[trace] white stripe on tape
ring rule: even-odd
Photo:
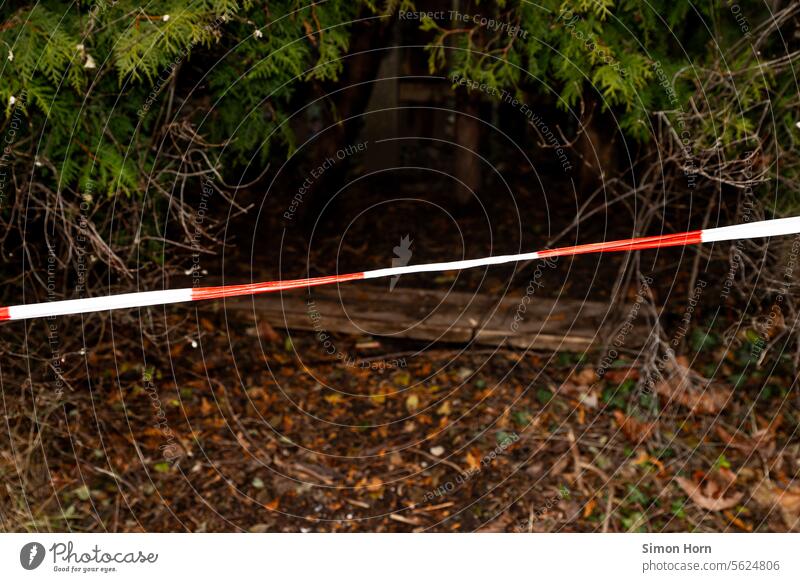
[[[800,217],[789,217],[791,218],[776,219],[709,229],[702,231],[701,236],[702,242],[714,242],[738,239],[760,238],[778,236],[800,233]]]
[[[534,260],[538,258],[539,252],[530,252],[521,254],[494,256],[477,259],[404,266],[380,269],[364,272],[364,279],[368,279],[414,273],[455,270],[459,270],[483,266],[501,264],[511,262]]]
[[[11,320],[17,320],[41,317],[47,317],[137,307],[192,301],[192,288],[153,291],[59,301],[14,306],[9,308],[9,315]]]

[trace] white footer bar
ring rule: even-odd
[[[0,570],[8,580],[200,580],[249,580],[253,574],[265,580],[373,581],[444,580],[623,580],[645,579],[668,580],[800,580],[800,558],[797,551],[798,535],[789,534],[296,534],[43,534],[0,534]]]

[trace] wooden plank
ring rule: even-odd
[[[617,313],[611,313],[606,303],[549,298],[533,295],[523,304],[523,293],[509,294],[496,306],[496,297],[451,291],[398,288],[390,293],[387,288],[360,284],[347,284],[291,293],[271,294],[225,301],[225,308],[252,311],[276,328],[390,338],[402,338],[434,342],[466,343],[472,341],[481,345],[553,350],[583,351],[603,342],[614,335],[622,323],[628,322],[632,327],[625,335],[625,348],[640,348],[649,333],[647,310],[643,304],[634,318],[628,315],[638,311],[624,305]]]

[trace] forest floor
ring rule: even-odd
[[[1,412],[5,423],[0,453],[0,528],[9,531],[514,531],[518,532],[601,531],[787,531],[800,528],[800,394],[788,355],[754,365],[746,341],[722,341],[734,315],[701,327],[703,307],[696,308],[697,326],[680,341],[678,361],[685,374],[650,383],[651,353],[621,349],[612,365],[604,364],[603,346],[583,354],[443,344],[429,346],[388,338],[297,332],[272,327],[257,316],[216,304],[143,310],[100,321],[100,331],[85,341],[83,317],[59,321],[61,383],[53,377],[47,358],[31,359],[30,345],[46,345],[45,328],[32,325],[24,345],[3,356]],[[324,222],[314,245],[271,219],[244,233],[209,272],[224,272],[226,282],[359,270],[390,265],[396,244],[410,234],[414,263],[516,251],[542,245],[571,216],[568,207],[549,215],[546,222],[535,226],[499,198],[497,204],[459,218],[432,210],[423,222],[407,223],[382,210],[374,214],[339,207],[347,235],[331,236]],[[620,258],[598,256],[560,263],[548,276],[545,293],[598,300],[609,298]],[[398,284],[419,287],[438,285],[484,293],[524,293],[530,273],[512,277],[513,267],[403,279]],[[650,269],[664,280],[652,288],[657,300],[685,307],[689,293],[685,266],[695,256],[672,250]],[[608,239],[609,222],[594,221],[580,239]],[[262,215],[279,218],[284,199]],[[409,194],[408,205],[428,203]],[[281,248],[280,260],[263,249]]]
[[[682,393],[678,387],[659,388],[657,395],[636,393],[637,367],[623,361],[599,378],[594,366],[578,355],[443,347],[416,354],[406,341],[360,347],[358,338],[334,337],[341,350],[364,354],[357,366],[331,358],[313,333],[287,335],[261,327],[261,350],[254,349],[256,331],[211,309],[200,311],[201,342],[195,348],[178,330],[195,325],[191,318],[173,322],[173,340],[162,366],[157,346],[147,346],[152,365],[145,373],[112,349],[93,349],[89,357],[93,388],[67,393],[58,403],[40,387],[37,394],[38,438],[30,439],[25,398],[13,399],[11,387],[4,386],[3,413],[16,442],[2,447],[3,527],[8,530],[143,531],[625,531],[788,531],[800,521],[800,489],[795,485],[800,447],[796,397],[780,387],[758,393],[747,381],[731,392],[718,384],[699,394]],[[629,414],[633,402],[647,398],[651,416]],[[392,357],[367,358],[377,350],[391,350]]]

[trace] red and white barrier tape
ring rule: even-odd
[[[130,308],[249,295],[358,280],[380,278],[414,273],[458,270],[491,265],[553,257],[603,252],[628,251],[732,240],[769,237],[800,233],[800,217],[792,217],[682,233],[587,244],[512,255],[493,256],[477,259],[404,266],[339,275],[238,285],[153,291],[4,307],[0,307],[0,320],[19,320]]]

